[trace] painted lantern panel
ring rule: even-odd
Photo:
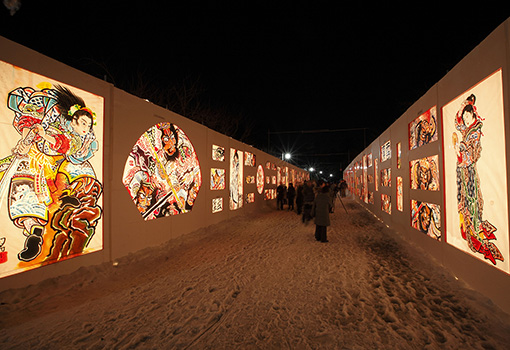
[[[409,149],[412,150],[427,144],[438,140],[437,124],[436,111],[436,107],[434,106],[414,120],[409,124]]]
[[[0,80],[0,95],[4,102],[0,104],[0,251],[0,276],[3,277],[63,260],[103,249],[102,204],[103,117],[104,101],[101,97],[0,61],[0,76],[9,78]]]
[[[264,171],[262,165],[259,165],[257,169],[256,181],[257,191],[260,195],[261,194],[263,193],[264,185]]]
[[[162,217],[190,212],[192,209],[202,183],[202,178],[198,158],[191,142],[184,132],[177,126],[168,122],[163,122],[155,125],[142,134],[133,147],[124,167],[123,183],[140,213],[145,220],[150,220]]]
[[[446,228],[446,242],[504,271],[509,273],[509,251],[506,165],[502,79],[502,72],[500,69],[443,107],[442,112],[443,121],[445,182]]]
[[[436,154],[435,156],[431,156],[420,159],[410,161],[410,185],[411,189],[417,189],[433,191],[438,191],[440,179],[439,178],[439,172],[438,157]]]
[[[229,186],[230,193],[229,208],[232,210],[240,209],[243,205],[243,152],[232,148],[231,148],[230,153],[230,188]]]
[[[441,231],[440,210],[440,206],[436,204],[429,203],[411,200],[411,226],[416,229],[420,231],[437,240],[441,240]]]

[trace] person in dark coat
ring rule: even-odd
[[[294,210],[294,199],[296,195],[296,191],[293,185],[293,183],[289,183],[289,186],[287,192],[288,208],[289,212],[290,210]]]
[[[310,181],[305,181],[305,184],[303,188],[303,209],[302,222],[306,224],[312,218],[311,213],[315,196],[313,185],[314,184]]]
[[[331,198],[329,191],[330,190],[328,185],[322,185],[319,190],[319,192],[315,198],[312,210],[312,214],[315,218],[315,223],[316,227],[315,234],[315,238],[316,240],[324,243],[328,242],[327,237],[327,227],[330,226],[330,211],[332,207]]]
[[[296,203],[297,214],[300,215],[301,215],[302,211],[303,201],[303,184],[299,184],[297,188]]]
[[[346,197],[346,191],[348,186],[347,185],[346,181],[342,179],[340,183],[340,193],[341,197]]]
[[[282,184],[280,184],[277,188],[277,209],[279,210],[283,210],[283,207],[286,194],[286,187]]]

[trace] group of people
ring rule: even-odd
[[[296,211],[301,217],[302,223],[307,224],[313,217],[316,228],[315,233],[315,240],[325,243],[328,242],[327,235],[327,227],[330,226],[330,213],[333,213],[335,208],[335,201],[336,197],[339,192],[344,198],[346,185],[343,180],[339,183],[329,183],[322,180],[316,181],[310,180],[300,184],[295,188],[291,182],[288,188],[282,183],[277,188],[277,210],[283,210],[286,203],[289,211]]]

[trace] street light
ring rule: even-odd
[[[291,158],[291,154],[289,153],[285,153],[284,157],[286,161],[287,160],[290,160]]]

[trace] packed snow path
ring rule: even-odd
[[[510,342],[510,324],[508,316],[497,309],[485,298],[465,288],[440,267],[423,258],[419,250],[400,241],[397,235],[355,202],[344,198],[348,215],[338,201],[328,233],[329,243],[315,242],[313,222],[305,226],[294,212],[273,210],[250,217],[243,216],[199,230],[156,248],[147,249],[119,260],[117,267],[110,264],[83,268],[69,275],[47,280],[29,287],[0,293],[0,345],[4,349],[507,349]]]

